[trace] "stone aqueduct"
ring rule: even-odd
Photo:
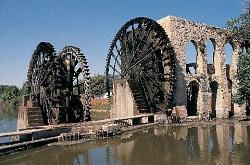
[[[214,27],[171,16],[158,20],[158,22],[165,30],[171,42],[177,57],[176,75],[177,83],[175,101],[177,105],[182,106],[183,112],[188,112],[188,96],[187,88],[193,84],[196,84],[198,89],[197,106],[197,113],[205,113],[208,111],[214,111],[217,118],[227,118],[231,114],[238,116],[245,115],[245,108],[239,105],[232,103],[232,97],[236,92],[236,86],[237,82],[236,78],[237,70],[237,60],[239,55],[242,50],[242,41],[233,35],[227,30]],[[186,58],[185,50],[188,42],[192,41],[195,46],[197,51],[195,69],[195,74],[189,74],[188,69],[193,65],[186,64],[187,56]],[[230,43],[233,49],[232,60],[232,64],[225,64],[225,44]],[[214,49],[213,58],[213,64],[208,64],[206,44],[209,40],[212,41]]]
[[[237,60],[239,55],[243,50],[242,46],[244,41],[231,33],[227,30],[191,21],[173,16],[168,16],[157,21],[164,29],[170,41],[176,56],[176,63],[175,72],[176,80],[174,98],[175,110],[180,117],[198,115],[209,114],[219,118],[227,118],[232,115],[237,116],[241,116],[245,115],[245,105],[239,105],[232,102],[232,96],[236,94],[237,90],[237,81],[236,77],[237,71]],[[133,98],[120,99],[124,102],[123,103],[119,102],[119,96],[115,97],[114,112],[111,112],[111,117],[128,117],[136,114],[135,112],[134,105],[125,105],[128,104],[133,104]],[[187,63],[186,51],[187,45],[192,42],[196,50],[196,60],[192,63]],[[115,93],[119,93],[120,97],[131,95],[132,92],[127,88],[126,83],[122,82],[123,90],[116,85],[114,87]],[[232,63],[226,64],[225,46],[229,43],[231,45],[233,52],[231,55],[232,59]],[[211,41],[213,46],[213,63],[208,63],[208,54],[206,46],[208,41]],[[190,71],[194,69],[194,73]],[[134,110],[128,110],[132,108]]]

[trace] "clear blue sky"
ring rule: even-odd
[[[87,57],[90,67],[92,73],[104,73],[106,55],[113,37],[125,22],[135,17],[141,16],[145,16],[155,20],[162,18],[168,15],[172,15],[220,27],[224,27],[227,20],[231,18],[239,15],[242,9],[242,4],[240,0],[147,0],[70,0],[0,0],[0,84],[12,84],[20,86],[26,78],[27,70],[30,58],[37,44],[41,41],[47,41],[53,44],[58,52],[66,45],[74,45],[80,47],[82,51]]]

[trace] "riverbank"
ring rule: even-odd
[[[44,145],[55,142],[68,142],[82,140],[86,139],[107,138],[112,136],[119,135],[124,131],[128,131],[130,130],[137,129],[140,127],[145,127],[149,124],[154,124],[151,118],[155,118],[153,114],[146,114],[144,115],[139,115],[131,117],[124,118],[110,119],[96,121],[92,121],[83,123],[75,123],[54,125],[44,126],[32,127],[14,132],[0,133],[0,138],[13,137],[14,141],[1,143],[0,146],[0,155],[4,155],[31,148]]]
[[[143,164],[147,165],[152,164],[249,164],[250,160],[249,156],[250,146],[250,127],[249,121],[240,121],[243,119],[234,119],[230,120],[214,120],[207,122],[175,124],[160,123],[146,127],[137,128],[137,129],[124,132],[120,135],[114,136],[107,138],[100,138],[89,140],[75,142],[61,143],[53,143],[40,147],[35,148],[9,155],[2,156],[0,160],[0,164]]]
[[[242,118],[220,119],[216,119],[208,121],[199,121],[195,120],[191,121],[189,118],[181,123],[177,124],[172,124],[167,122],[167,120],[156,120],[151,123],[138,123],[138,118],[145,118],[149,119],[152,114],[147,115],[143,115],[137,116],[135,118],[137,122],[134,122],[134,124],[129,124],[129,120],[134,118],[114,119],[110,119],[95,121],[84,123],[80,123],[64,124],[53,126],[48,126],[36,127],[21,131],[9,133],[0,133],[0,137],[6,137],[15,136],[15,141],[10,143],[2,143],[0,146],[0,155],[3,155],[29,149],[30,148],[46,145],[67,145],[78,144],[90,141],[97,139],[106,139],[119,135],[136,132],[142,130],[156,127],[161,126],[161,127],[176,128],[180,127],[184,128],[201,127],[209,127],[215,125],[226,125],[228,126],[233,125],[236,123],[240,123],[248,127],[250,124],[249,118],[246,117]]]

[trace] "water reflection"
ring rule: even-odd
[[[233,125],[227,125],[223,124],[219,125],[198,127],[159,127],[127,134],[115,138],[111,140],[99,140],[77,145],[45,147],[7,156],[0,158],[0,163],[7,164],[87,164],[122,164],[126,165],[131,164],[196,164],[250,164],[250,160],[249,156],[250,148],[249,143],[250,127],[241,123],[237,123]]]
[[[0,106],[0,132],[5,132],[14,131],[16,130],[17,116],[17,110],[12,109]]]
[[[16,130],[17,120],[17,110],[15,110],[13,109],[0,106],[0,133],[3,132],[7,132],[14,131]],[[0,142],[7,142],[11,140],[9,137],[4,137],[6,138],[0,138]]]
[[[4,114],[0,114],[0,132],[4,132],[15,131],[16,129],[17,119],[15,118],[9,117],[9,116]]]

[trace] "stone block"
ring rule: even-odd
[[[113,84],[113,106],[110,114],[110,118],[121,118],[130,117],[134,116],[137,111],[135,108],[136,107],[135,104],[131,90],[130,90],[128,82],[125,80],[116,80]]]
[[[187,117],[188,116],[186,106],[184,105],[180,106],[176,106],[174,107],[174,111],[175,111],[177,116],[181,118]]]

